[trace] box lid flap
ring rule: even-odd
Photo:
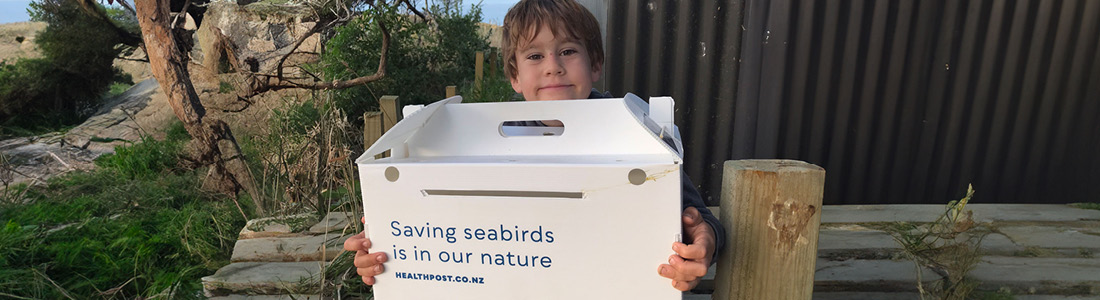
[[[490,103],[462,103],[459,96],[442,100],[420,109],[397,124],[365,152],[356,162],[363,163],[373,160],[375,155],[391,150],[394,158],[510,155],[553,156],[584,155],[664,155],[668,161],[679,163],[681,159],[676,150],[662,139],[672,140],[671,146],[676,146],[676,136],[649,118],[649,106],[643,100],[632,94],[627,94],[624,98]],[[564,127],[505,126],[517,121],[530,122],[560,120]]]

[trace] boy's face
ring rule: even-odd
[[[538,31],[534,39],[527,44],[517,48],[515,55],[517,73],[516,77],[511,79],[511,85],[515,91],[522,94],[527,101],[582,99],[588,98],[592,87],[592,83],[599,79],[601,72],[601,66],[592,66],[587,50],[580,42],[567,40],[563,37],[555,37],[549,27],[544,25]]]

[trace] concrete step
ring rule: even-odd
[[[305,294],[315,294],[319,292],[319,285],[322,262],[241,262],[230,264],[220,269],[213,275],[202,277],[203,288],[207,297],[224,296],[235,294],[270,295]]]
[[[1100,210],[1081,209],[1062,204],[968,204],[965,208],[973,211],[975,221],[980,222],[1061,222],[1084,221],[1100,221]],[[907,222],[932,222],[945,211],[945,205],[930,204],[927,205],[823,205],[821,222],[824,224],[835,223]]]
[[[207,298],[211,300],[319,300],[324,299],[319,295],[309,295],[295,294],[293,295],[234,295],[222,296]]]
[[[286,216],[279,216],[249,220],[239,234],[238,239],[247,239],[271,237],[289,237],[304,236],[309,234],[302,233],[317,223],[317,215],[310,213],[301,214]]]
[[[1032,294],[1088,296],[1100,299],[1100,258],[1048,258],[985,256],[969,275],[975,280],[981,283],[978,290],[991,291],[1007,289],[1016,295],[1028,295]],[[917,277],[914,264],[907,260],[873,260],[855,259],[839,261],[819,259],[816,264],[814,292],[916,292],[915,284]],[[715,270],[711,267],[696,291],[712,291],[715,283],[713,281]],[[923,280],[928,281],[935,280],[940,277],[926,268],[923,272]]]
[[[354,222],[359,222],[362,214],[361,212],[356,213],[350,212],[330,212],[316,224],[309,228],[308,232],[312,234],[319,234],[337,231],[344,232],[350,232],[351,230],[349,225],[349,221]]]
[[[230,262],[286,262],[309,261],[331,261],[343,251],[343,243],[350,235],[341,236],[330,234],[323,234],[314,236],[282,237],[269,237],[238,240],[234,247]]]

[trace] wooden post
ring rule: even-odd
[[[381,112],[366,112],[363,117],[364,121],[363,133],[364,135],[364,150],[365,150],[375,143],[380,138],[383,133],[383,121],[382,123],[383,116]]]
[[[484,51],[476,51],[475,54],[475,90],[475,94],[479,92],[482,86],[484,63]]]
[[[383,95],[379,101],[379,107],[382,114],[383,123],[382,132],[386,132],[392,128],[400,119],[400,112],[397,110],[399,106],[398,96],[388,95]]]
[[[498,55],[497,50],[494,48],[490,50],[489,57],[489,75],[492,79],[496,76]]]
[[[722,220],[728,239],[716,266],[715,290],[712,299],[811,299],[813,289],[819,226],[825,176],[825,170],[818,166],[801,161],[785,160],[738,160],[725,162],[720,208]]]
[[[456,86],[447,86],[446,89],[446,98],[454,97],[457,93],[456,92]]]

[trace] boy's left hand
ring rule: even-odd
[[[658,271],[661,276],[672,279],[673,287],[681,291],[687,291],[695,287],[700,282],[699,278],[705,275],[710,264],[715,245],[715,239],[714,232],[710,225],[704,221],[696,207],[689,207],[683,211],[682,219],[684,235],[684,241],[688,243],[674,242],[673,247],[675,255],[670,256],[669,263],[660,265]]]

